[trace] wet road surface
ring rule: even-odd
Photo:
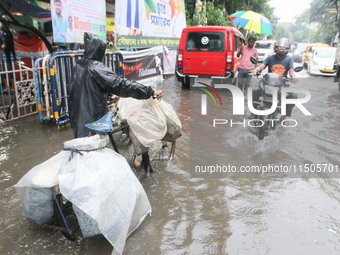
[[[141,181],[148,195],[153,211],[127,241],[124,254],[213,254],[246,255],[267,254],[274,255],[299,254],[318,255],[323,254],[332,255],[340,254],[340,181],[336,178],[323,178],[319,175],[306,175],[300,178],[191,178],[190,169],[190,111],[190,91],[182,90],[175,77],[171,76],[166,78],[162,86],[165,100],[173,105],[183,124],[183,136],[178,139],[175,158],[171,162],[167,162],[150,177]],[[1,207],[0,254],[79,254],[84,255],[111,254],[112,246],[101,236],[86,239],[76,243],[67,240],[59,233],[44,229],[21,217],[21,204],[13,186],[28,170],[59,152],[63,142],[72,138],[71,128],[66,127],[58,132],[53,124],[40,124],[37,117],[29,117],[9,123],[0,123],[0,185]],[[312,99],[306,106],[312,113],[313,117],[307,117],[295,109],[293,115],[301,124],[295,129],[278,128],[261,142],[247,130],[239,128],[230,130],[221,139],[229,151],[214,151],[214,144],[206,144],[206,158],[212,159],[223,156],[228,160],[246,164],[256,164],[274,162],[286,164],[323,163],[340,165],[340,93],[332,78],[316,77],[305,79],[308,75],[302,72],[299,86],[309,89],[312,94]]]

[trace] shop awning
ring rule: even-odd
[[[51,20],[51,14],[50,10],[46,10],[35,5],[28,3],[23,0],[1,0],[3,6],[14,15],[26,15],[31,17],[39,22],[46,22]]]

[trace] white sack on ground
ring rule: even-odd
[[[89,138],[80,138],[69,141],[64,144],[64,149],[74,150],[72,159],[64,164],[61,168],[58,175],[61,193],[76,206],[96,221],[101,232],[113,246],[115,253],[122,254],[125,244],[126,239],[140,224],[146,216],[152,210],[146,194],[141,184],[132,171],[125,158],[108,148],[101,148],[101,144],[96,141],[89,141]],[[92,151],[87,151],[87,145],[91,147]],[[94,144],[99,145],[96,149]]]

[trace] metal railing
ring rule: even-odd
[[[49,71],[52,107],[53,117],[58,127],[63,124],[69,122],[69,118],[68,99],[69,95],[72,72],[72,68],[76,65],[76,63],[83,55],[83,51],[78,51],[76,52],[59,52],[53,55],[49,63]],[[123,56],[118,52],[107,50],[105,55],[104,62],[105,65],[110,68],[120,76],[124,76],[123,63]]]
[[[70,84],[71,82],[72,70],[78,60],[82,57],[84,52],[82,51],[63,51],[57,52],[52,55],[48,54],[46,56],[37,58],[32,55],[31,60],[31,64],[32,68],[23,65],[18,56],[17,60],[11,59],[11,65],[7,59],[2,60],[4,64],[0,70],[0,74],[2,78],[0,81],[0,88],[1,98],[0,107],[4,120],[11,120],[37,113],[40,121],[47,121],[54,120],[58,127],[63,124],[69,122],[69,116],[68,101]],[[124,77],[123,62],[123,56],[118,52],[107,49],[104,60],[104,64],[119,75]],[[12,83],[12,88],[9,84]]]
[[[37,113],[36,100],[36,93],[34,83],[34,69],[28,66],[34,66],[34,60],[37,56],[31,54],[30,58],[26,58],[26,63],[23,62],[20,55],[18,54],[15,61],[13,54],[10,59],[6,59],[5,53],[3,56],[0,67],[0,117],[6,120],[11,120],[36,113]]]

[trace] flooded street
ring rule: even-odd
[[[292,115],[300,124],[294,128],[278,127],[260,142],[247,128],[241,127],[225,129],[224,135],[208,140],[205,132],[198,137],[192,137],[194,127],[190,117],[200,109],[192,109],[191,95],[192,91],[183,90],[174,76],[167,77],[161,87],[164,92],[164,99],[172,105],[178,113],[182,124],[183,135],[177,140],[176,153],[173,160],[166,163],[151,176],[141,180],[152,206],[152,213],[129,238],[126,243],[124,254],[173,254],[284,255],[288,254],[329,255],[338,255],[340,250],[340,93],[332,78],[318,77],[307,78],[305,70],[300,74],[298,86],[311,91],[311,100],[305,104],[313,116],[306,116],[295,107]],[[72,138],[72,132],[69,126],[57,131],[55,124],[39,124],[38,117],[34,116],[8,123],[0,122],[0,185],[1,207],[0,254],[22,255],[27,254],[71,254],[84,255],[111,254],[112,246],[101,236],[85,239],[79,242],[71,242],[59,233],[44,229],[21,217],[21,205],[14,186],[28,170],[59,152],[63,142]],[[193,163],[202,164],[219,159],[224,160],[238,166],[243,165],[280,164],[288,165],[323,164],[338,166],[338,173],[305,173],[298,176],[282,176],[262,178],[254,178],[247,176],[237,178],[192,178],[190,169]],[[206,145],[192,150],[190,146],[192,139],[201,139]],[[232,105],[231,95],[224,95],[223,99],[228,108]],[[190,154],[194,151],[203,152],[199,159]],[[206,128],[206,122],[193,124]],[[324,178],[330,176],[339,178]]]

